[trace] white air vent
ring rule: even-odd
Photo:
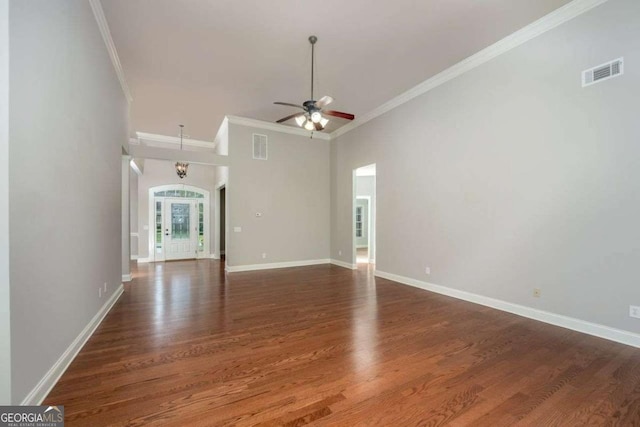
[[[619,76],[624,73],[624,66],[623,57],[609,62],[585,71],[582,74],[582,86],[584,87],[607,80],[611,78]]]
[[[253,134],[253,159],[267,160],[267,135]]]

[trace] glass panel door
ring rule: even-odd
[[[184,240],[190,238],[190,204],[186,203],[171,203],[171,238],[174,240]]]
[[[164,252],[165,260],[190,259],[197,257],[198,219],[198,213],[197,202],[193,200],[166,198],[164,203],[165,213],[164,235],[165,239],[164,244]]]

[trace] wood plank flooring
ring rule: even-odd
[[[535,426],[640,425],[640,350],[373,277],[366,265],[356,272],[330,265],[231,274],[226,277],[218,260],[141,264],[121,298],[47,398],[45,404],[65,405],[66,426],[128,425],[133,426],[301,425],[338,426],[376,425],[387,426],[503,426],[520,425]]]

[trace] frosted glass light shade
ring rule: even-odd
[[[304,126],[305,129],[311,131],[315,129],[313,122],[311,120],[307,120],[307,121]]]
[[[322,116],[320,112],[318,111],[314,111],[311,115],[311,119],[313,123],[318,123],[322,120]]]

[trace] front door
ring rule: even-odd
[[[191,200],[166,198],[165,203],[164,227],[165,241],[164,248],[166,260],[192,259],[197,257],[197,249],[198,223],[197,218],[198,208],[197,203]]]

